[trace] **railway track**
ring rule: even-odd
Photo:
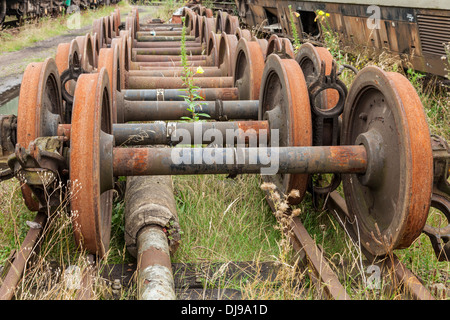
[[[420,280],[400,262],[393,252],[409,246],[423,231],[431,238],[438,259],[447,260],[446,228],[437,229],[425,224],[430,205],[449,214],[448,176],[450,152],[444,140],[430,137],[422,106],[411,85],[403,76],[372,67],[362,69],[349,89],[339,79],[336,64],[328,50],[304,44],[296,55],[290,40],[273,35],[269,40],[255,38],[249,30],[241,29],[237,17],[219,10],[216,14],[199,5],[183,12],[187,32],[185,36],[186,66],[181,60],[182,24],[140,23],[138,9],[133,9],[122,25],[118,9],[110,16],[94,21],[91,33],[59,46],[56,56],[41,63],[32,63],[25,71],[20,93],[18,116],[3,116],[1,124],[3,155],[9,171],[4,178],[14,176],[22,182],[22,191],[27,208],[38,213],[21,248],[11,256],[9,269],[0,289],[1,299],[12,299],[28,262],[43,240],[47,221],[52,218],[64,195],[55,185],[78,181],[84,186],[69,200],[73,216],[75,243],[90,253],[90,259],[94,265],[108,251],[111,229],[111,206],[116,177],[127,176],[125,234],[128,251],[137,259],[135,279],[138,299],[172,299],[176,298],[174,272],[170,257],[180,244],[181,238],[170,176],[184,174],[258,174],[262,172],[269,205],[288,236],[303,265],[313,272],[311,278],[327,299],[346,300],[353,298],[327,260],[326,255],[307,231],[291,206],[301,202],[307,191],[325,202],[329,210],[370,262],[395,278],[394,282],[408,298],[430,300],[434,298]],[[202,97],[204,106],[189,110],[182,76],[187,69],[191,70],[196,97]],[[183,144],[211,144],[220,136],[223,140],[216,148],[171,148],[183,139]],[[193,122],[177,122],[181,117],[191,117],[193,112],[208,115],[200,128]],[[91,285],[90,274],[85,273],[78,299],[88,299]],[[331,182],[325,185],[309,178],[313,175],[332,174]],[[276,160],[278,166],[274,173],[270,167],[265,159]],[[342,181],[346,200],[335,191]],[[390,110],[395,121],[384,116],[385,110]],[[370,200],[372,204],[369,212],[365,203]]]

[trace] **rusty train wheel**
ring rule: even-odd
[[[433,169],[430,135],[422,104],[413,87],[406,78],[397,73],[385,72],[376,67],[367,67],[359,72],[353,83],[348,96],[343,115],[343,123],[342,144],[365,144],[368,151],[368,157],[372,164],[363,175],[343,175],[343,183],[346,202],[350,213],[357,219],[362,245],[373,255],[384,255],[395,249],[407,248],[420,234],[427,219],[432,191]]]
[[[282,59],[278,56],[273,54],[267,58],[262,78],[260,95],[259,120],[269,120],[270,129],[279,129],[279,146],[312,146],[312,132],[311,113],[307,88],[306,83],[301,69],[295,60],[291,59]],[[289,203],[294,204],[301,202],[305,193],[307,188],[308,178],[308,174],[278,174],[270,176],[269,175],[263,176],[266,181],[271,182],[276,185],[278,191],[282,194],[288,195],[291,190],[299,190],[300,196],[296,198],[289,198]]]
[[[73,40],[69,43],[62,43],[58,45],[55,60],[60,76],[63,71],[69,68],[70,59],[72,58],[75,65],[80,65],[80,58],[81,56],[77,41]]]
[[[132,16],[134,20],[135,32],[140,31],[140,30],[139,13],[137,8],[133,8],[132,11]]]
[[[211,18],[203,17],[202,29],[201,36],[201,41],[204,45],[205,43],[205,47],[208,48],[209,41],[209,37],[210,33],[214,31],[215,25],[215,23],[214,18]]]
[[[266,52],[267,54],[268,41],[265,39],[259,39],[255,36],[252,36],[251,41],[253,41],[257,42],[260,46],[261,50],[263,53],[265,60],[267,57]]]
[[[274,34],[272,35],[271,35],[268,41],[266,53],[266,56],[268,56],[273,53],[281,51],[281,42],[278,36]]]
[[[218,50],[219,59],[218,60],[218,64],[222,71],[222,76],[233,76],[234,70],[235,57],[236,49],[238,41],[235,35],[228,35],[223,32],[220,39]]]
[[[242,29],[238,27],[236,30],[235,34],[238,40],[242,39],[240,38],[244,38],[248,41],[251,41],[252,36],[250,31],[246,29]]]
[[[124,52],[124,50],[122,50],[122,47],[126,47],[126,41],[127,41],[125,37],[118,37],[114,39],[113,40],[111,44],[111,48],[117,47],[119,58],[118,56],[119,61],[118,68],[118,83],[117,90],[120,91],[124,89],[125,89],[125,66],[126,68],[125,62],[125,58],[128,58],[128,53]]]
[[[109,80],[110,86],[110,91],[109,89],[110,96],[112,115],[113,123],[117,123],[117,112],[116,97],[117,89],[120,88],[121,74],[119,55],[118,49],[117,45],[112,48],[104,48],[100,50],[99,61],[99,65],[98,69],[105,68],[107,72]]]
[[[70,178],[72,182],[74,196],[71,200],[71,207],[75,238],[78,245],[89,252],[102,257],[109,248],[111,224],[112,201],[113,194],[112,190],[113,184],[112,173],[108,180],[107,175],[102,174],[112,156],[108,159],[108,153],[103,150],[106,144],[112,148],[113,143],[111,106],[109,96],[109,82],[106,69],[102,68],[99,73],[80,75],[75,94],[72,122],[70,168]]]
[[[224,32],[228,34],[234,34],[236,33],[236,29],[239,28],[239,22],[238,17],[228,14],[226,18],[226,19],[224,27]]]
[[[83,36],[76,37],[76,40],[81,53],[81,67],[86,71],[91,72],[94,70],[96,61],[95,52],[94,42],[90,34],[85,34],[87,35]]]
[[[240,39],[236,51],[236,57],[234,77],[234,85],[238,88],[240,100],[258,100],[261,84],[262,75],[264,68],[264,59],[258,43],[245,40],[246,39]]]
[[[218,51],[219,43],[222,35],[214,33],[214,31],[211,31],[208,38],[208,42],[207,53],[208,57],[211,57],[212,65],[215,66],[219,66],[219,55]]]
[[[55,61],[51,58],[47,58],[44,62],[32,63],[28,65],[24,73],[19,96],[19,103],[17,117],[17,141],[23,148],[28,148],[29,143],[41,136],[51,136],[56,135],[57,126],[64,118],[61,91],[61,84],[58,69]],[[32,196],[31,190],[26,184],[21,187],[25,203],[31,211],[37,211],[39,208],[39,204]]]
[[[325,75],[330,75],[332,70],[333,57],[326,48],[316,47],[309,43],[306,43],[301,46],[299,51],[295,57],[295,59],[299,64],[302,69],[306,79],[308,86],[318,78],[321,72],[322,66],[322,61],[325,65]],[[322,91],[319,95],[320,103],[323,109],[331,109],[338,104],[339,96],[339,92],[333,90]]]

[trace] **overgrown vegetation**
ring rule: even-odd
[[[106,16],[112,13],[116,7],[114,6],[104,6],[94,9],[88,9],[80,13],[66,14],[53,18],[51,17],[46,17],[40,18],[38,22],[30,22],[19,28],[21,32],[4,30],[0,34],[0,54],[4,53],[17,51],[32,45],[33,43],[66,33],[76,27],[82,28],[91,25],[94,19]],[[120,1],[117,5],[122,11],[127,11],[131,8],[127,1]]]
[[[199,121],[200,117],[207,118],[211,118],[208,114],[200,112],[202,104],[199,101],[204,99],[196,91],[200,88],[194,85],[194,74],[193,67],[191,67],[188,60],[188,56],[186,48],[186,33],[187,28],[185,22],[185,17],[182,17],[181,49],[180,53],[183,72],[181,78],[183,82],[183,87],[185,87],[186,95],[183,96],[184,100],[188,105],[187,110],[191,113],[191,117],[182,117],[181,120],[194,121]],[[200,67],[198,67],[195,73],[203,74],[203,69]]]

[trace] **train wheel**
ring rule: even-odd
[[[418,95],[407,79],[398,73],[386,72],[376,67],[366,67],[358,73],[350,89],[344,110],[343,122],[342,145],[365,144],[371,165],[364,175],[343,175],[343,183],[345,198],[349,211],[355,218],[357,222],[354,226],[361,238],[361,244],[371,253],[378,256],[387,254],[393,250],[408,247],[420,234],[426,222],[432,193],[433,167],[430,135],[422,104]]]
[[[111,105],[109,90],[109,82],[106,69],[102,68],[99,73],[80,75],[75,93],[71,135],[70,178],[73,184],[80,181],[80,186],[74,188],[74,195],[71,201],[71,207],[75,238],[78,245],[93,254],[103,257],[109,248],[110,239],[113,192],[113,186],[112,171],[108,181],[107,175],[102,174],[101,167],[104,171],[110,160],[112,165],[112,155],[101,151],[103,145],[113,146]]]
[[[325,69],[325,75],[330,75],[332,70],[333,58],[329,51],[325,48],[320,47],[316,47],[309,43],[301,45],[299,51],[295,57],[295,59],[299,64],[302,69],[306,79],[308,86],[314,82],[320,75],[322,67],[322,63],[324,63]],[[336,106],[339,100],[339,93],[335,90],[326,90],[319,94],[320,104],[321,108],[329,110]]]
[[[120,88],[121,74],[119,52],[119,46],[115,46],[111,48],[104,48],[100,50],[99,60],[99,64],[98,69],[101,70],[104,66],[109,77],[110,89],[110,95],[112,115],[113,123],[117,123],[117,116],[116,97],[117,89]]]
[[[57,66],[53,58],[49,58],[42,62],[29,64],[24,73],[19,96],[19,103],[17,117],[17,141],[22,147],[27,148],[32,141],[39,137],[56,135],[58,125],[64,118],[61,91],[61,85]],[[21,187],[26,206],[32,211],[37,211],[39,208],[39,202],[33,198],[31,190],[26,184]]]
[[[246,39],[240,39],[236,51],[236,57],[234,77],[234,84],[239,90],[239,96],[240,100],[258,100],[261,84],[262,75],[264,68],[264,58],[258,43],[245,40]]]
[[[267,59],[262,78],[260,94],[259,120],[268,120],[271,130],[271,137],[274,129],[278,130],[280,147],[293,146],[312,146],[312,132],[311,113],[308,92],[305,80],[301,69],[294,59],[282,59],[276,55],[270,55]],[[291,197],[288,199],[289,203],[294,204],[301,202],[307,189],[308,178],[308,174],[276,174],[274,175],[263,175],[263,179],[274,184],[281,195],[287,195],[293,190],[299,190],[299,197]]]

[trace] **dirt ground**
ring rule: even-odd
[[[37,42],[31,46],[16,52],[7,53],[0,55],[0,96],[19,86],[21,82],[24,70],[29,63],[38,59],[45,59],[46,57],[55,56],[57,47],[59,43],[69,42],[77,36],[85,34],[90,31],[91,27],[90,25],[80,29],[69,30],[67,34],[62,35]]]
[[[26,67],[29,63],[38,59],[44,59],[51,56],[55,56],[57,47],[59,43],[69,42],[77,36],[84,35],[90,31],[93,26],[90,25],[83,28],[70,30],[65,34],[34,43],[33,45],[19,51],[2,54],[0,56],[0,102],[9,100],[9,96],[17,94],[17,90],[22,80],[23,73]],[[146,7],[138,6],[141,19],[145,19],[150,16],[155,12],[151,10],[151,7]],[[121,12],[122,23],[127,16],[127,12]]]

